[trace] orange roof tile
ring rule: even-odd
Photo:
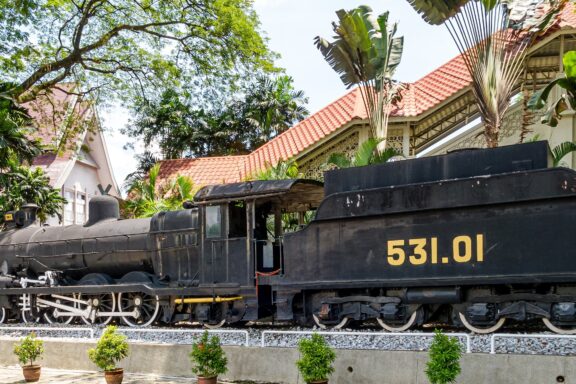
[[[269,164],[277,164],[278,160],[292,158],[356,119],[362,120],[368,117],[362,100],[359,88],[355,88],[314,114],[263,145],[248,155],[161,161],[160,178],[169,178],[178,174],[190,176],[197,185],[237,182],[265,168]],[[392,109],[391,116],[398,117],[417,117],[437,106],[470,86],[471,78],[462,56],[458,55],[446,63],[415,82],[406,85],[402,92],[402,100]],[[576,6],[570,2],[558,17],[556,24],[548,31],[548,35],[559,29],[576,28]]]

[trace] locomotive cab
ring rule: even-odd
[[[240,285],[248,310],[243,319],[253,320],[271,315],[274,305],[270,285],[258,283],[266,276],[283,274],[283,235],[285,231],[297,229],[304,225],[306,217],[317,208],[323,198],[323,183],[309,180],[289,180],[256,181],[204,187],[198,192],[194,199],[200,210],[202,239],[201,251],[202,273],[200,284],[205,286]]]

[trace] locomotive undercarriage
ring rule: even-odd
[[[135,282],[128,284],[114,284],[114,280],[105,275],[95,274],[90,276],[90,282],[100,282],[102,285],[58,285],[58,280],[43,276],[38,279],[14,279],[12,287],[0,288],[0,324],[15,319],[27,323],[69,324],[75,322],[91,325],[105,325],[111,322],[118,322],[133,327],[141,327],[159,323],[172,324],[182,321],[200,322],[208,328],[220,327],[226,323],[236,323],[242,319],[246,311],[244,296],[250,296],[235,287],[175,287],[155,282],[151,275],[140,273],[135,280],[134,275],[128,279],[122,278],[119,282],[130,280]]]
[[[311,312],[314,323],[322,329],[330,328],[339,329],[353,322],[357,324],[378,324],[384,329],[391,332],[402,332],[427,324],[440,324],[464,328],[474,333],[485,334],[496,332],[506,324],[534,324],[540,322],[552,332],[560,334],[576,334],[576,286],[546,286],[526,289],[522,287],[499,287],[481,288],[439,287],[395,290],[373,290],[332,291],[308,292],[298,299],[302,302],[294,307],[296,311],[301,311],[304,307]]]

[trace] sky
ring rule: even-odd
[[[430,26],[416,13],[406,0],[365,0],[361,2],[350,0],[254,0],[254,7],[259,16],[263,33],[269,40],[269,47],[282,57],[276,62],[279,67],[285,68],[286,74],[293,77],[295,88],[304,91],[309,100],[308,108],[312,115],[347,92],[339,77],[326,62],[313,43],[314,37],[319,35],[331,42],[333,34],[332,22],[338,20],[335,12],[339,9],[349,10],[363,4],[371,7],[376,15],[389,10],[389,21],[398,22],[398,31],[396,36],[404,36],[404,47],[402,60],[395,74],[395,79],[405,82],[413,82],[426,75],[458,54],[456,47],[444,26]],[[135,151],[122,148],[130,140],[119,133],[119,129],[126,125],[129,120],[128,111],[117,106],[101,113],[101,117],[112,165],[117,182],[121,186],[125,176],[136,168]],[[136,145],[136,151],[141,151],[143,147]]]

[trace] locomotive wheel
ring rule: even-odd
[[[34,308],[34,311],[32,311],[31,304],[32,299],[31,295],[26,294],[22,294],[20,299],[21,301],[22,308],[23,308],[24,302],[27,302],[28,307],[27,309],[21,309],[20,313],[22,322],[27,323],[39,323],[41,319],[41,315],[32,316],[32,312],[38,313],[38,308]]]
[[[80,294],[76,297],[80,300],[85,300],[89,302],[93,307],[93,310],[89,317],[82,316],[81,318],[84,323],[88,325],[105,325],[109,324],[113,320],[113,316],[102,317],[100,316],[95,316],[100,312],[115,312],[116,308],[116,295],[113,293],[102,293],[104,294],[88,295],[84,295]]]
[[[6,322],[7,320],[7,312],[5,308],[4,307],[0,307],[0,324],[2,324]]]
[[[122,316],[122,321],[127,325],[133,327],[144,327],[152,324],[157,319],[160,308],[160,304],[158,296],[154,296],[143,293],[131,292],[124,292],[118,294],[118,303],[120,312],[131,312],[136,311],[138,315],[137,317],[131,316]]]
[[[483,328],[478,328],[477,326],[473,326],[466,318],[465,314],[458,312],[460,320],[465,327],[469,330],[475,333],[480,334],[486,334],[493,333],[497,331],[504,325],[506,318],[501,318],[493,325]]]
[[[216,323],[212,323],[206,322],[202,323],[203,326],[208,329],[216,329],[220,328],[224,326],[226,322],[226,319],[222,319],[220,322]]]
[[[423,311],[419,308],[414,311],[405,324],[402,325],[390,324],[385,323],[383,319],[377,318],[378,324],[384,329],[390,332],[403,332],[407,330],[413,326],[418,318],[419,313]]]
[[[576,333],[576,328],[562,328],[558,325],[556,325],[549,320],[551,319],[546,318],[542,318],[543,322],[548,329],[555,333],[565,335],[575,335]]]
[[[43,317],[46,322],[50,324],[63,324],[67,325],[71,323],[74,318],[74,316],[60,316],[56,317],[54,314],[57,309],[55,308],[48,308],[44,313]],[[56,303],[61,304],[62,304],[61,300],[57,298]]]
[[[332,326],[322,323],[322,321],[316,316],[318,315],[313,314],[313,318],[315,323],[319,328],[324,329],[334,329],[338,330],[343,328],[347,325],[350,320],[350,318],[346,316],[337,324]]]

